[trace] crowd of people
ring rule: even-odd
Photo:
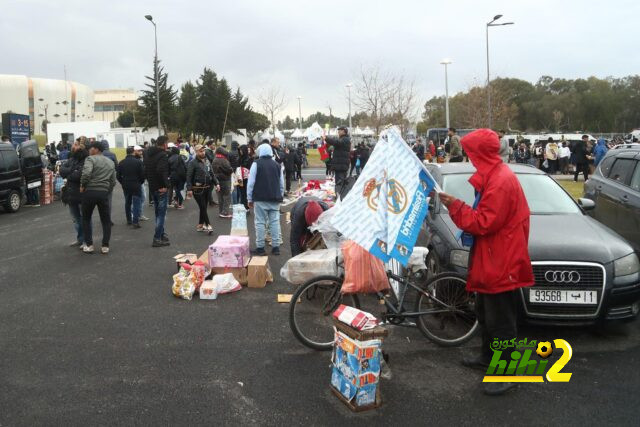
[[[247,212],[254,209],[257,234],[255,253],[264,254],[265,234],[271,233],[273,254],[279,254],[280,231],[279,206],[294,179],[302,179],[302,156],[306,156],[306,147],[281,149],[279,139],[264,140],[256,146],[255,140],[241,146],[234,140],[229,151],[211,141],[193,145],[169,142],[167,136],[161,136],[149,143],[126,148],[126,158],[119,162],[106,141],[97,141],[79,137],[71,146],[50,147],[46,156],[57,155],[49,161],[58,165],[58,171],[65,184],[61,192],[61,199],[68,207],[75,230],[75,239],[71,246],[78,247],[86,253],[94,253],[92,222],[93,211],[97,208],[103,232],[100,253],[109,254],[112,219],[112,195],[117,182],[121,185],[124,198],[124,212],[127,225],[133,229],[142,229],[140,222],[148,219],[143,213],[146,200],[153,207],[155,219],[152,247],[170,246],[170,241],[164,227],[168,206],[179,210],[184,209],[184,200],[193,199],[199,208],[199,218],[195,231],[212,233],[213,229],[208,212],[208,207],[218,204],[219,218],[232,219],[232,204],[244,205]],[[68,155],[62,160],[59,154],[68,150]],[[214,190],[217,195],[217,203],[213,199]]]

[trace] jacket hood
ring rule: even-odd
[[[502,164],[502,160],[499,154],[500,146],[500,141],[498,135],[493,131],[489,129],[479,129],[468,134],[461,139],[461,145],[473,165],[477,171],[469,180],[472,185],[477,189],[483,188],[485,179],[489,172],[497,166]]]
[[[215,152],[216,154],[223,155],[223,156],[228,157],[229,153],[222,147],[218,147]]]
[[[606,142],[605,139],[601,138],[597,140],[597,145],[600,146],[605,146]]]
[[[101,143],[103,147],[104,151],[108,151],[109,149],[109,142],[106,140],[102,140]]]
[[[273,157],[273,152],[272,147],[268,144],[261,144],[257,149],[258,158],[259,157]]]
[[[239,147],[239,143],[236,141],[232,141],[231,146],[231,150],[233,151],[237,151]]]

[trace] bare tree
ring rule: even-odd
[[[402,76],[399,76],[394,79],[394,85],[390,100],[390,112],[394,123],[400,126],[402,134],[405,135],[411,123],[415,120],[417,112],[417,95],[415,89],[415,81]]]
[[[382,70],[377,66],[362,66],[354,84],[355,92],[354,104],[361,110],[367,113],[370,117],[377,134],[379,134],[380,128],[385,125],[385,121],[389,112],[395,86],[395,79],[388,73]]]
[[[284,94],[280,88],[272,86],[266,89],[257,96],[258,101],[261,105],[268,118],[270,118],[273,133],[275,137],[275,124],[276,126],[275,117],[286,107],[287,103]]]

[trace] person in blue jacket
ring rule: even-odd
[[[608,148],[604,139],[600,138],[601,139],[598,139],[596,147],[594,149],[594,153],[595,157],[594,161],[594,165],[597,166],[604,157],[606,154],[608,150]]]

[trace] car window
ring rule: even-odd
[[[615,156],[611,156],[602,160],[602,161],[599,166],[602,176],[607,177],[615,160]]]
[[[530,174],[516,174],[519,180],[525,194],[531,213],[535,215],[564,214],[580,213],[580,209],[573,200],[553,179],[546,175]],[[443,191],[452,195],[462,200],[468,205],[472,205],[475,199],[473,187],[468,182],[471,174],[451,174],[444,176],[443,183]]]
[[[609,173],[608,178],[612,180],[620,183],[625,185],[629,185],[631,180],[632,175],[636,164],[636,160],[632,159],[618,158],[613,165]]]
[[[635,171],[631,179],[630,184],[631,188],[636,191],[640,191],[640,162],[636,161],[636,164]]]
[[[3,151],[2,154],[4,161],[4,166],[6,170],[4,170],[10,172],[14,171],[20,167],[18,157],[16,153],[12,151]]]

